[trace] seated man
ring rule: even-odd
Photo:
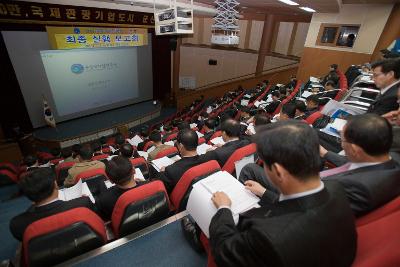
[[[144,148],[147,143],[150,142],[149,138],[149,130],[147,126],[143,126],[140,130],[139,136],[140,136],[143,141],[144,142],[140,142],[137,146],[137,150],[139,151],[143,151]]]
[[[121,156],[122,156],[129,159],[130,158],[136,157],[140,157],[140,156],[134,147],[130,144],[126,144],[122,145],[119,151]]]
[[[334,182],[322,183],[318,175],[320,162],[318,151],[318,138],[315,132],[307,124],[296,121],[288,121],[271,124],[260,130],[256,139],[258,154],[264,163],[264,170],[272,183],[280,190],[279,198],[273,201],[264,198],[265,190],[255,182],[247,181],[246,188],[262,198],[260,202],[261,207],[252,209],[240,215],[238,226],[235,225],[233,215],[230,209],[231,201],[225,193],[217,192],[213,194],[212,201],[218,210],[212,219],[209,227],[211,250],[218,266],[313,266],[338,267],[351,265],[356,253],[357,236],[352,212],[342,187]]]
[[[338,65],[336,64],[332,64],[329,69],[329,73],[323,78],[321,84],[325,85],[327,81],[330,80],[334,82],[335,87],[337,87],[339,83],[339,76],[337,74]]]
[[[79,174],[85,171],[94,169],[98,169],[100,168],[105,169],[105,165],[101,161],[95,160],[90,160],[92,159],[93,151],[89,145],[84,145],[86,146],[82,146],[79,152],[79,155],[77,156],[78,162],[68,170],[68,175],[64,182],[64,186],[68,187],[74,185],[75,183],[75,177]]]
[[[294,119],[296,112],[296,105],[293,103],[286,103],[286,104],[282,106],[279,116],[279,121],[285,121],[290,119]]]
[[[280,97],[281,99],[281,95],[279,91],[278,90],[273,92],[272,91],[271,96],[273,101],[266,106],[265,109],[266,112],[272,114],[278,107],[281,102]]]
[[[324,86],[325,91],[317,95],[321,98],[327,98],[334,99],[338,93],[340,91],[336,89],[335,86],[334,82],[329,80],[325,84],[325,88]],[[321,105],[325,105],[328,101],[329,103],[329,99],[324,99],[322,103],[320,98],[320,103]]]
[[[347,159],[340,156],[333,153],[322,150],[322,156],[326,159],[335,163],[340,167],[325,171],[320,174],[324,181],[333,180],[337,181],[343,185],[350,202],[352,210],[356,216],[360,216],[373,210],[379,207],[400,195],[400,165],[392,159],[389,154],[393,138],[392,127],[385,119],[374,114],[366,114],[362,115],[350,117],[341,134],[342,145],[343,149],[347,155]],[[345,165],[341,165],[347,162],[348,158],[348,163]]]
[[[221,123],[222,138],[225,143],[224,145],[206,153],[206,154],[202,155],[203,159],[203,162],[214,160],[218,161],[218,162],[222,168],[226,162],[231,155],[238,149],[244,146],[249,144],[248,140],[239,140],[240,132],[240,123],[232,119],[227,119]]]
[[[379,97],[371,104],[367,112],[370,113],[375,113],[379,115],[382,115],[391,111],[398,109],[399,105],[397,101],[397,92],[400,87],[400,59],[389,59],[385,60],[379,61],[372,64],[373,74],[373,79],[376,86],[380,89],[381,93]]]
[[[125,137],[120,133],[118,133],[115,137],[115,144],[114,148],[116,151],[112,154],[115,155],[119,155],[119,151],[121,147],[121,146],[125,144]]]
[[[136,182],[134,178],[135,170],[130,161],[130,160],[122,156],[118,156],[111,159],[108,163],[106,169],[106,173],[111,182],[115,183],[115,186],[112,187],[101,193],[96,199],[95,203],[101,215],[104,220],[110,220],[115,205],[119,197],[124,193],[145,183],[146,182]]]
[[[203,127],[204,131],[204,137],[207,143],[210,139],[214,133],[215,132],[216,120],[215,118],[207,118],[209,119],[205,120]]]
[[[64,148],[64,150],[63,148],[61,152],[63,159],[64,157],[64,161],[62,162],[73,162],[75,161],[73,157],[72,156],[72,149],[70,148]]]
[[[102,150],[100,142],[96,141],[92,143],[92,149],[94,153],[93,152],[93,156],[96,156],[104,154],[102,152]]]
[[[27,173],[19,183],[19,186],[24,195],[33,202],[33,205],[25,212],[13,218],[10,222],[10,230],[13,236],[20,241],[22,241],[25,230],[30,224],[40,219],[68,210],[79,207],[86,207],[90,209],[95,210],[94,206],[88,197],[77,198],[69,201],[63,201],[58,199],[58,188],[54,172],[49,168],[40,168]]]
[[[26,171],[29,171],[40,168],[39,167],[39,162],[38,158],[34,155],[29,155],[25,157],[23,161],[27,168]]]
[[[311,95],[306,98],[306,104],[307,110],[305,113],[304,119],[308,118],[311,115],[319,110],[319,97],[316,95]]]
[[[189,169],[195,166],[204,162],[198,155],[196,150],[198,145],[198,137],[196,132],[192,130],[188,129],[183,130],[179,131],[177,138],[176,146],[180,154],[181,159],[177,161],[173,164],[165,168],[160,174],[160,180],[162,180],[168,192],[171,193],[175,186],[178,182],[184,173]]]
[[[299,120],[304,120],[305,118],[305,113],[307,110],[306,103],[300,100],[296,100],[295,102],[296,108],[296,113],[294,119]]]
[[[155,148],[155,149],[151,151],[148,155],[148,161],[151,161],[155,159],[158,153],[162,151],[172,147],[173,146],[163,144],[161,140],[162,140],[161,133],[157,130],[153,130],[149,137],[149,139],[154,142]]]

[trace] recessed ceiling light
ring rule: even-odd
[[[243,9],[247,9],[249,7],[244,6],[240,7]]]
[[[295,6],[299,5],[299,4],[293,1],[289,0],[277,0],[279,1],[289,5]]]
[[[301,9],[308,12],[315,12],[317,11],[313,9],[308,7],[298,7]]]

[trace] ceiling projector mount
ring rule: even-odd
[[[214,23],[212,26],[212,31],[211,42],[212,44],[228,46],[237,46],[239,43],[239,24],[238,26],[239,13],[237,10],[239,3],[235,0],[215,0],[217,14],[214,17]]]

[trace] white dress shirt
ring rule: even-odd
[[[323,190],[324,188],[324,183],[321,181],[319,186],[317,188],[310,190],[298,193],[287,195],[280,194],[279,199],[279,201],[287,200],[292,199],[298,198],[306,196],[317,193]]]
[[[384,95],[389,89],[395,85],[400,83],[400,80],[397,81],[393,83],[381,90],[381,95]]]

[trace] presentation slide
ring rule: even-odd
[[[57,112],[59,116],[63,116],[87,110],[110,105],[139,97],[138,70],[137,48],[106,48],[104,49],[85,49],[63,50],[54,50],[40,51],[41,56],[52,94]]]

